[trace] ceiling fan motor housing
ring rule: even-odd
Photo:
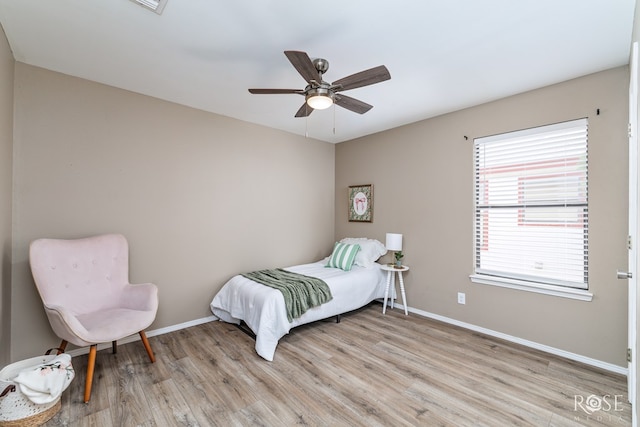
[[[315,87],[309,86],[305,89],[307,99],[314,96],[324,96],[328,97],[332,99],[334,98],[334,92],[330,88],[329,84],[323,81],[320,86]]]

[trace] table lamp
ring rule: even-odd
[[[386,233],[386,245],[387,250],[394,251],[394,255],[396,262],[397,267],[401,266],[401,261],[404,255],[402,253],[402,245],[403,235],[394,233]]]

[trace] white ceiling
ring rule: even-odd
[[[635,0],[328,0],[316,3],[297,0],[169,0],[161,16],[127,0],[0,0],[0,20],[17,61],[246,121],[330,142],[344,141],[628,63],[632,31]],[[375,106],[363,116],[339,107],[313,112],[308,119],[293,117],[305,99],[299,95],[251,95],[247,88],[304,88],[306,83],[283,54],[283,50],[300,50],[328,60],[331,66],[323,78],[329,82],[384,63],[390,71],[391,80],[344,93]]]

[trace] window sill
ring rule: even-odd
[[[471,281],[474,283],[496,286],[548,295],[585,301],[592,301],[593,297],[592,293],[586,290],[570,288],[559,286],[540,284],[533,284],[529,282],[512,279],[501,278],[477,274],[469,275]]]

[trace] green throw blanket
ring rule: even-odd
[[[310,308],[315,307],[332,300],[332,296],[329,287],[323,280],[295,273],[280,268],[276,269],[263,270],[242,274],[244,277],[270,287],[280,290],[283,295],[287,312],[287,317],[290,322],[304,314]]]

